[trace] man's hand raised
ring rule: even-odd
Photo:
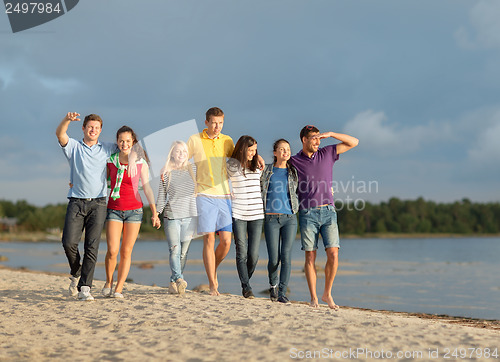
[[[73,122],[74,121],[80,121],[80,118],[77,118],[81,115],[79,113],[75,112],[68,112],[65,117],[64,120]]]
[[[79,117],[80,115],[79,113],[75,112],[68,112],[62,120],[56,130],[56,135],[61,146],[64,147],[66,146],[69,140],[69,136],[67,134],[68,127],[70,122],[76,121],[80,121]]]

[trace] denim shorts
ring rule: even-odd
[[[196,199],[198,218],[198,233],[201,234],[222,231],[227,231],[232,232],[232,223],[231,200],[224,198],[218,198],[198,195]]]
[[[334,206],[330,205],[320,207],[305,209],[299,211],[299,221],[301,236],[302,250],[309,251],[313,251],[318,249],[318,245],[319,235],[321,235],[325,249],[335,247],[340,247],[339,235],[337,221],[337,215]]]
[[[107,208],[107,216],[106,220],[110,220],[117,221],[124,223],[142,223],[143,209],[141,208],[133,210],[114,210]]]

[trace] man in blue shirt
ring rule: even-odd
[[[57,138],[70,167],[70,180],[71,186],[68,193],[69,202],[67,208],[62,238],[62,242],[71,270],[69,293],[73,296],[78,295],[79,300],[93,300],[90,290],[92,283],[101,235],[105,221],[107,209],[106,198],[107,189],[106,180],[106,162],[112,152],[116,150],[116,144],[100,142],[98,138],[102,129],[102,120],[98,115],[92,114],[85,117],[83,124],[83,140],[78,141],[68,136],[67,131],[70,123],[80,121],[78,113],[70,112],[63,119],[57,128],[56,133]],[[84,253],[82,264],[78,247],[84,229],[85,230]]]

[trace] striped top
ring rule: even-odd
[[[197,216],[195,187],[195,183],[189,171],[187,170],[174,170],[164,176],[164,180],[160,180],[156,209],[159,214],[164,213],[164,217],[170,219],[178,219]],[[196,167],[191,165],[194,177],[196,177]]]
[[[261,170],[258,169],[253,172],[246,168],[244,174],[241,166],[237,160],[230,158],[227,163],[227,171],[232,187],[232,214],[233,218],[246,221],[250,221],[264,218],[263,202],[261,194],[260,182]]]

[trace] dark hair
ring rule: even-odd
[[[85,128],[88,122],[91,121],[96,121],[100,122],[102,128],[103,123],[101,117],[95,114],[90,114],[86,116],[85,116],[83,124],[84,129]]]
[[[276,140],[273,145],[273,152],[276,152],[278,148],[278,145],[283,142],[287,143],[289,146],[290,144],[286,139],[282,138],[277,140]],[[274,157],[273,164],[277,162],[277,159],[275,155]],[[288,161],[287,162],[288,164]]]
[[[122,133],[128,132],[132,134],[131,135],[133,139],[133,143],[134,145],[138,142],[137,137],[135,133],[132,128],[129,127],[124,125],[118,129],[116,135],[116,139],[118,140],[119,135]]]
[[[308,125],[304,127],[303,127],[300,133],[300,137],[301,143],[303,138],[304,137],[308,137],[309,134],[314,132],[315,133],[319,133],[319,129],[312,125]]]
[[[137,160],[144,158],[149,164],[149,159],[146,152],[141,146],[138,142],[138,139],[136,134],[133,129],[128,126],[124,125],[117,130],[116,137],[117,141],[120,134],[128,132],[131,134],[133,141],[133,149],[137,154]]]
[[[211,116],[212,117],[215,117],[224,116],[224,113],[220,108],[216,107],[211,107],[213,108],[208,109],[206,113],[206,121],[210,121]]]
[[[258,153],[257,150],[252,160],[249,163],[247,159],[247,154],[248,148],[252,146],[257,144],[257,141],[253,137],[246,135],[242,135],[239,139],[236,144],[233,152],[231,158],[235,159],[239,162],[243,169],[243,173],[245,168],[249,169],[253,172],[257,170],[258,164]]]

